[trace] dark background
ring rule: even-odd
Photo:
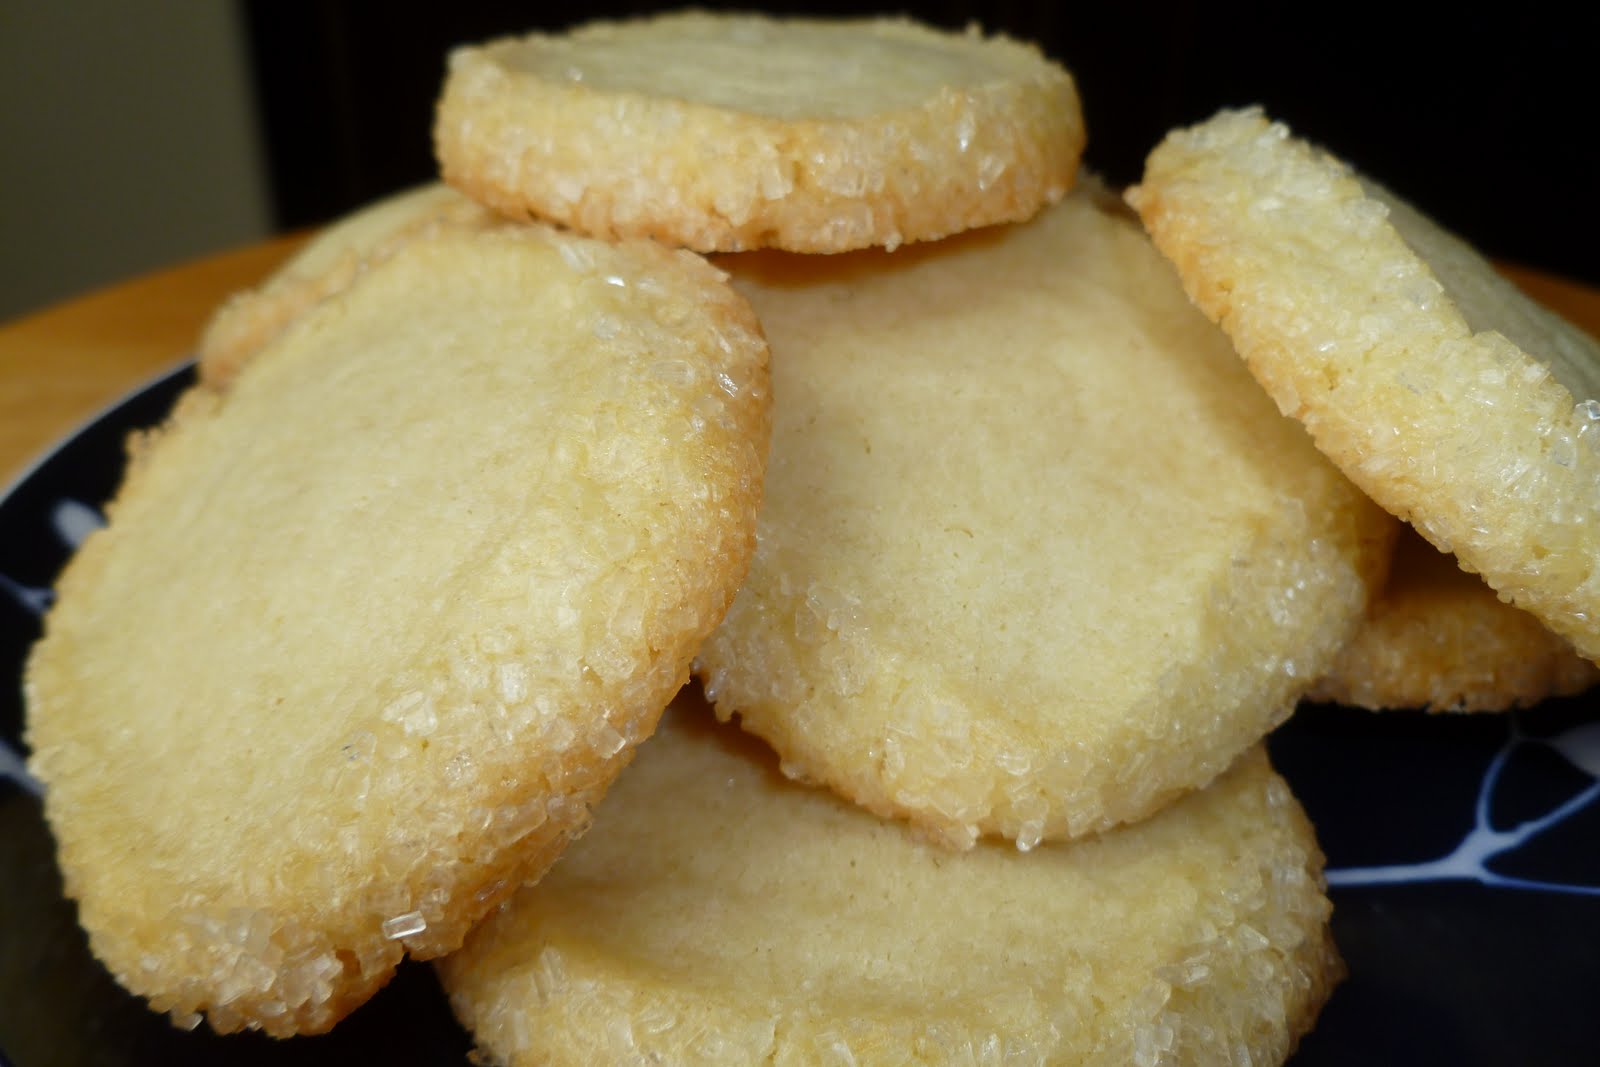
[[[971,22],[1035,41],[1075,73],[1091,134],[1087,163],[1118,184],[1137,179],[1145,155],[1168,128],[1201,120],[1220,107],[1254,103],[1356,164],[1491,254],[1600,284],[1600,212],[1594,203],[1600,168],[1593,130],[1600,93],[1595,54],[1600,18],[1596,5],[1496,4],[1481,14],[1400,4],[1237,5],[1180,1],[1150,5],[924,2],[893,7],[834,2],[765,4],[770,11],[822,14],[906,13],[953,29]],[[244,0],[252,60],[263,115],[277,224],[284,229],[322,222],[384,193],[428,179],[434,174],[428,129],[448,47],[507,33],[564,27],[586,19],[665,9],[663,4],[613,3],[562,6],[497,2],[418,5],[369,3],[320,4]]]

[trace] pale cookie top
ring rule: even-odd
[[[1354,705],[1370,709],[1421,708],[1430,711],[1502,711],[1535,704],[1547,698],[1578,693],[1600,682],[1600,668],[1528,613],[1501,601],[1479,577],[1461,569],[1454,557],[1439,552],[1406,526],[1398,540],[1386,585],[1370,606],[1366,622],[1309,694],[1308,699]]]
[[[404,952],[426,959],[454,949],[477,918],[551,862],[686,677],[694,649],[721,617],[749,562],[768,435],[767,351],[748,307],[702,259],[644,242],[613,247],[534,226],[443,229],[415,240],[303,315],[245,367],[225,394],[196,389],[139,453],[103,530],[91,536],[69,566],[27,669],[28,735],[65,875],[94,950],[123,984],[182,1021],[284,1034],[325,1030],[386,980]]]
[[[1372,497],[1486,580],[1503,598],[1531,612],[1593,660],[1600,651],[1600,344],[1527,299],[1469,247],[1255,111],[1221,113],[1202,125],[1173,133],[1151,154],[1142,184],[1128,193],[1157,244],[1176,265],[1193,300],[1226,330],[1240,354],[1283,411],[1304,422],[1320,448]]]
[[[233,295],[211,316],[201,337],[197,353],[199,382],[211,389],[227,389],[243,364],[302,312],[348,285],[370,260],[388,253],[404,236],[432,222],[451,220],[469,222],[483,218],[484,208],[447,186],[433,183],[399,193],[370,204],[327,226],[263,283]]]
[[[1072,77],[1033,48],[1001,37],[939,31],[905,20],[836,21],[684,12],[631,21],[591,23],[559,36],[538,34],[459,49],[452,54],[435,124],[435,145],[446,180],[509,216],[542,216],[598,236],[649,236],[704,251],[776,247],[805,252],[829,252],[937,238],[967,228],[1026,218],[1070,187],[1086,135]]]
[[[820,791],[783,781],[767,753],[699,717],[682,698],[598,811],[595,826],[538,885],[521,892],[438,968],[454,1007],[492,1062],[505,1065],[622,1063],[933,1064],[1015,1063],[1232,1065],[1281,1063],[1312,1022],[1341,970],[1326,926],[1330,909],[1321,887],[1321,856],[1299,807],[1258,746],[1216,782],[1139,825],[1027,855],[994,844],[951,855]]]
[[[1253,383],[1219,331],[1190,306],[1170,269],[1119,205],[1082,191],[1027,223],[911,248],[824,258],[763,253],[720,260],[755,307],[773,346],[776,404],[773,450],[753,572],[698,660],[718,710],[774,744],[791,774],[827,784],[878,812],[910,818],[956,847],[998,833],[1027,846],[1135,820],[1210,779],[1288,714],[1296,698],[1323,673],[1364,612],[1369,578],[1382,570],[1392,521],[1359,493]]]

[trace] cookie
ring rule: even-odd
[[[1527,613],[1504,603],[1476,576],[1462,570],[1454,559],[1437,551],[1407,527],[1397,542],[1387,584],[1372,604],[1367,621],[1307,699],[1353,705],[1369,709],[1418,708],[1434,711],[1501,711],[1530,706],[1548,698],[1576,694],[1600,682],[1600,669]]]
[[[598,237],[646,236],[705,252],[774,247],[803,252],[830,252],[932,239],[978,226],[1026,218],[1070,188],[1086,135],[1074,82],[1035,48],[1000,37],[938,31],[907,20],[831,20],[684,12],[622,22],[593,22],[558,36],[535,34],[453,51],[435,117],[435,148],[445,180],[510,217],[541,216]]]
[[[322,230],[264,283],[231,296],[209,319],[196,352],[199,382],[212,389],[227,389],[240,367],[303,311],[347,286],[370,259],[390,251],[397,240],[431,221],[454,219],[468,223],[484,215],[482,207],[444,184],[434,183],[393,195],[361,209]]]
[[[1191,129],[1174,132],[1150,155],[1142,183],[1128,194],[1157,244],[1176,265],[1194,302],[1225,329],[1248,366],[1283,411],[1302,421],[1323,451],[1372,497],[1493,587],[1502,599],[1530,612],[1592,660],[1600,654],[1600,496],[1593,490],[1600,478],[1600,344],[1525,297],[1470,248],[1344,165],[1253,111],[1225,112]]]
[[[719,260],[756,309],[773,347],[776,405],[773,449],[752,574],[696,662],[718,711],[774,745],[791,775],[827,785],[880,814],[908,818],[954,847],[969,847],[980,834],[1005,835],[1024,848],[1142,818],[1215,775],[1286,716],[1352,633],[1386,561],[1392,522],[1319,455],[1298,425],[1280,415],[1239,364],[1224,336],[1190,306],[1170,270],[1122,207],[1087,186],[1030,222],[902,249],[823,258],[759,252]]]
[[[539,884],[520,892],[437,967],[454,1008],[488,1061],[500,1065],[622,1063],[1095,1063],[1274,1064],[1307,1032],[1342,968],[1328,933],[1320,854],[1308,822],[1258,745],[1215,782],[1146,822],[1081,842],[1045,846],[1028,856],[992,843],[952,855],[823,792],[783,780],[766,753],[730,729],[714,727],[682,697],[597,814],[595,827]]]
[[[404,954],[427,959],[455,949],[473,923],[554,859],[687,676],[693,651],[721,617],[751,555],[769,423],[766,347],[748,307],[702,259],[644,242],[614,247],[535,226],[444,227],[414,240],[302,315],[245,366],[226,393],[194,389],[141,451],[108,516],[69,565],[26,670],[27,734],[66,881],[94,951],[123,984],[181,1023],[286,1034],[324,1031],[387,980]]]

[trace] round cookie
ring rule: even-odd
[[[307,308],[346,287],[372,258],[388,253],[405,235],[433,222],[452,220],[467,222],[481,219],[486,211],[475,202],[439,182],[401,192],[367,206],[322,230],[263,284],[234,294],[213,314],[202,335],[198,350],[197,369],[200,382],[211,389],[226,389],[244,363]]]
[[[1159,247],[1176,265],[1193,300],[1228,333],[1240,355],[1282,410],[1305,423],[1319,447],[1373,498],[1486,581],[1503,599],[1531,612],[1591,660],[1600,655],[1600,458],[1600,344],[1525,297],[1472,250],[1397,200],[1253,110],[1221,113],[1202,125],[1173,133],[1150,155],[1142,184],[1127,194]]]
[[[679,700],[597,814],[595,828],[538,884],[519,893],[437,968],[454,1007],[489,1061],[500,1065],[622,1063],[971,1063],[1192,1064],[1280,1064],[1311,1024],[1342,970],[1328,931],[1319,852],[1306,818],[1258,745],[1213,784],[1138,825],[1028,854],[988,843],[951,855],[826,793],[782,780],[768,753]]]
[[[773,448],[752,573],[696,663],[721,717],[735,716],[779,751],[788,774],[827,785],[881,814],[909,818],[956,848],[995,833],[1026,847],[1139,819],[1210,779],[1284,718],[1353,632],[1385,564],[1393,523],[1317,453],[1299,426],[1275,412],[1216,329],[1190,306],[1165,263],[1119,204],[1085,189],[1027,223],[899,250],[820,258],[766,252],[721,259],[756,310],[773,346],[776,404]]]
[[[435,121],[435,148],[445,180],[510,217],[541,216],[595,236],[646,236],[706,252],[774,247],[803,252],[830,252],[932,239],[968,228],[1026,218],[1070,188],[1086,138],[1072,77],[1033,48],[1005,38],[937,31],[907,20],[830,20],[683,12],[624,22],[594,22],[558,36],[537,34],[458,49],[451,55]]]
[[[427,959],[455,949],[473,923],[554,859],[687,676],[693,651],[722,615],[749,562],[769,428],[766,348],[748,307],[702,259],[645,242],[616,247],[533,226],[444,227],[414,240],[302,315],[245,367],[225,394],[196,388],[142,448],[109,514],[67,568],[26,672],[27,732],[67,885],[95,952],[123,984],[181,1023],[286,1034],[324,1031],[386,981],[404,954]]]
[[[1370,606],[1366,623],[1306,698],[1370,708],[1423,708],[1429,711],[1501,711],[1583,691],[1600,681],[1600,669],[1530,615],[1499,600],[1491,589],[1406,526],[1397,542],[1386,586]]]

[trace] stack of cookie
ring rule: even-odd
[[[1085,136],[1072,78],[1029,46],[897,21],[831,22],[685,14],[467,47],[453,54],[435,129],[445,184],[378,205],[327,231],[274,279],[223,307],[202,342],[199,385],[136,453],[110,522],[70,566],[28,674],[31,742],[65,872],[96,951],[123,983],[181,1022],[286,1035],[324,1031],[384,983],[403,954],[435,959],[456,1011],[492,1062],[1278,1063],[1311,1025],[1339,974],[1314,834],[1260,743],[1311,689],[1352,694],[1383,672],[1353,649],[1379,631],[1398,513],[1594,654],[1592,581],[1575,554],[1588,518],[1593,437],[1557,409],[1572,396],[1464,326],[1426,265],[1431,231],[1392,233],[1408,215],[1252,113],[1227,114],[1159,149],[1131,210],[1078,166]],[[1551,654],[1548,672],[1455,697],[1449,655],[1417,651],[1390,673],[1432,677],[1424,704],[1502,706],[1594,677],[1589,659],[1504,607]],[[1503,481],[1474,481],[1462,506],[1430,511],[1437,478],[1462,486],[1476,449],[1441,428],[1461,403],[1545,411],[1530,439],[1514,416],[1493,437]],[[1496,484],[1555,523],[1498,523]],[[1565,352],[1593,346],[1494,291]],[[1461,614],[1424,596],[1422,633]]]

